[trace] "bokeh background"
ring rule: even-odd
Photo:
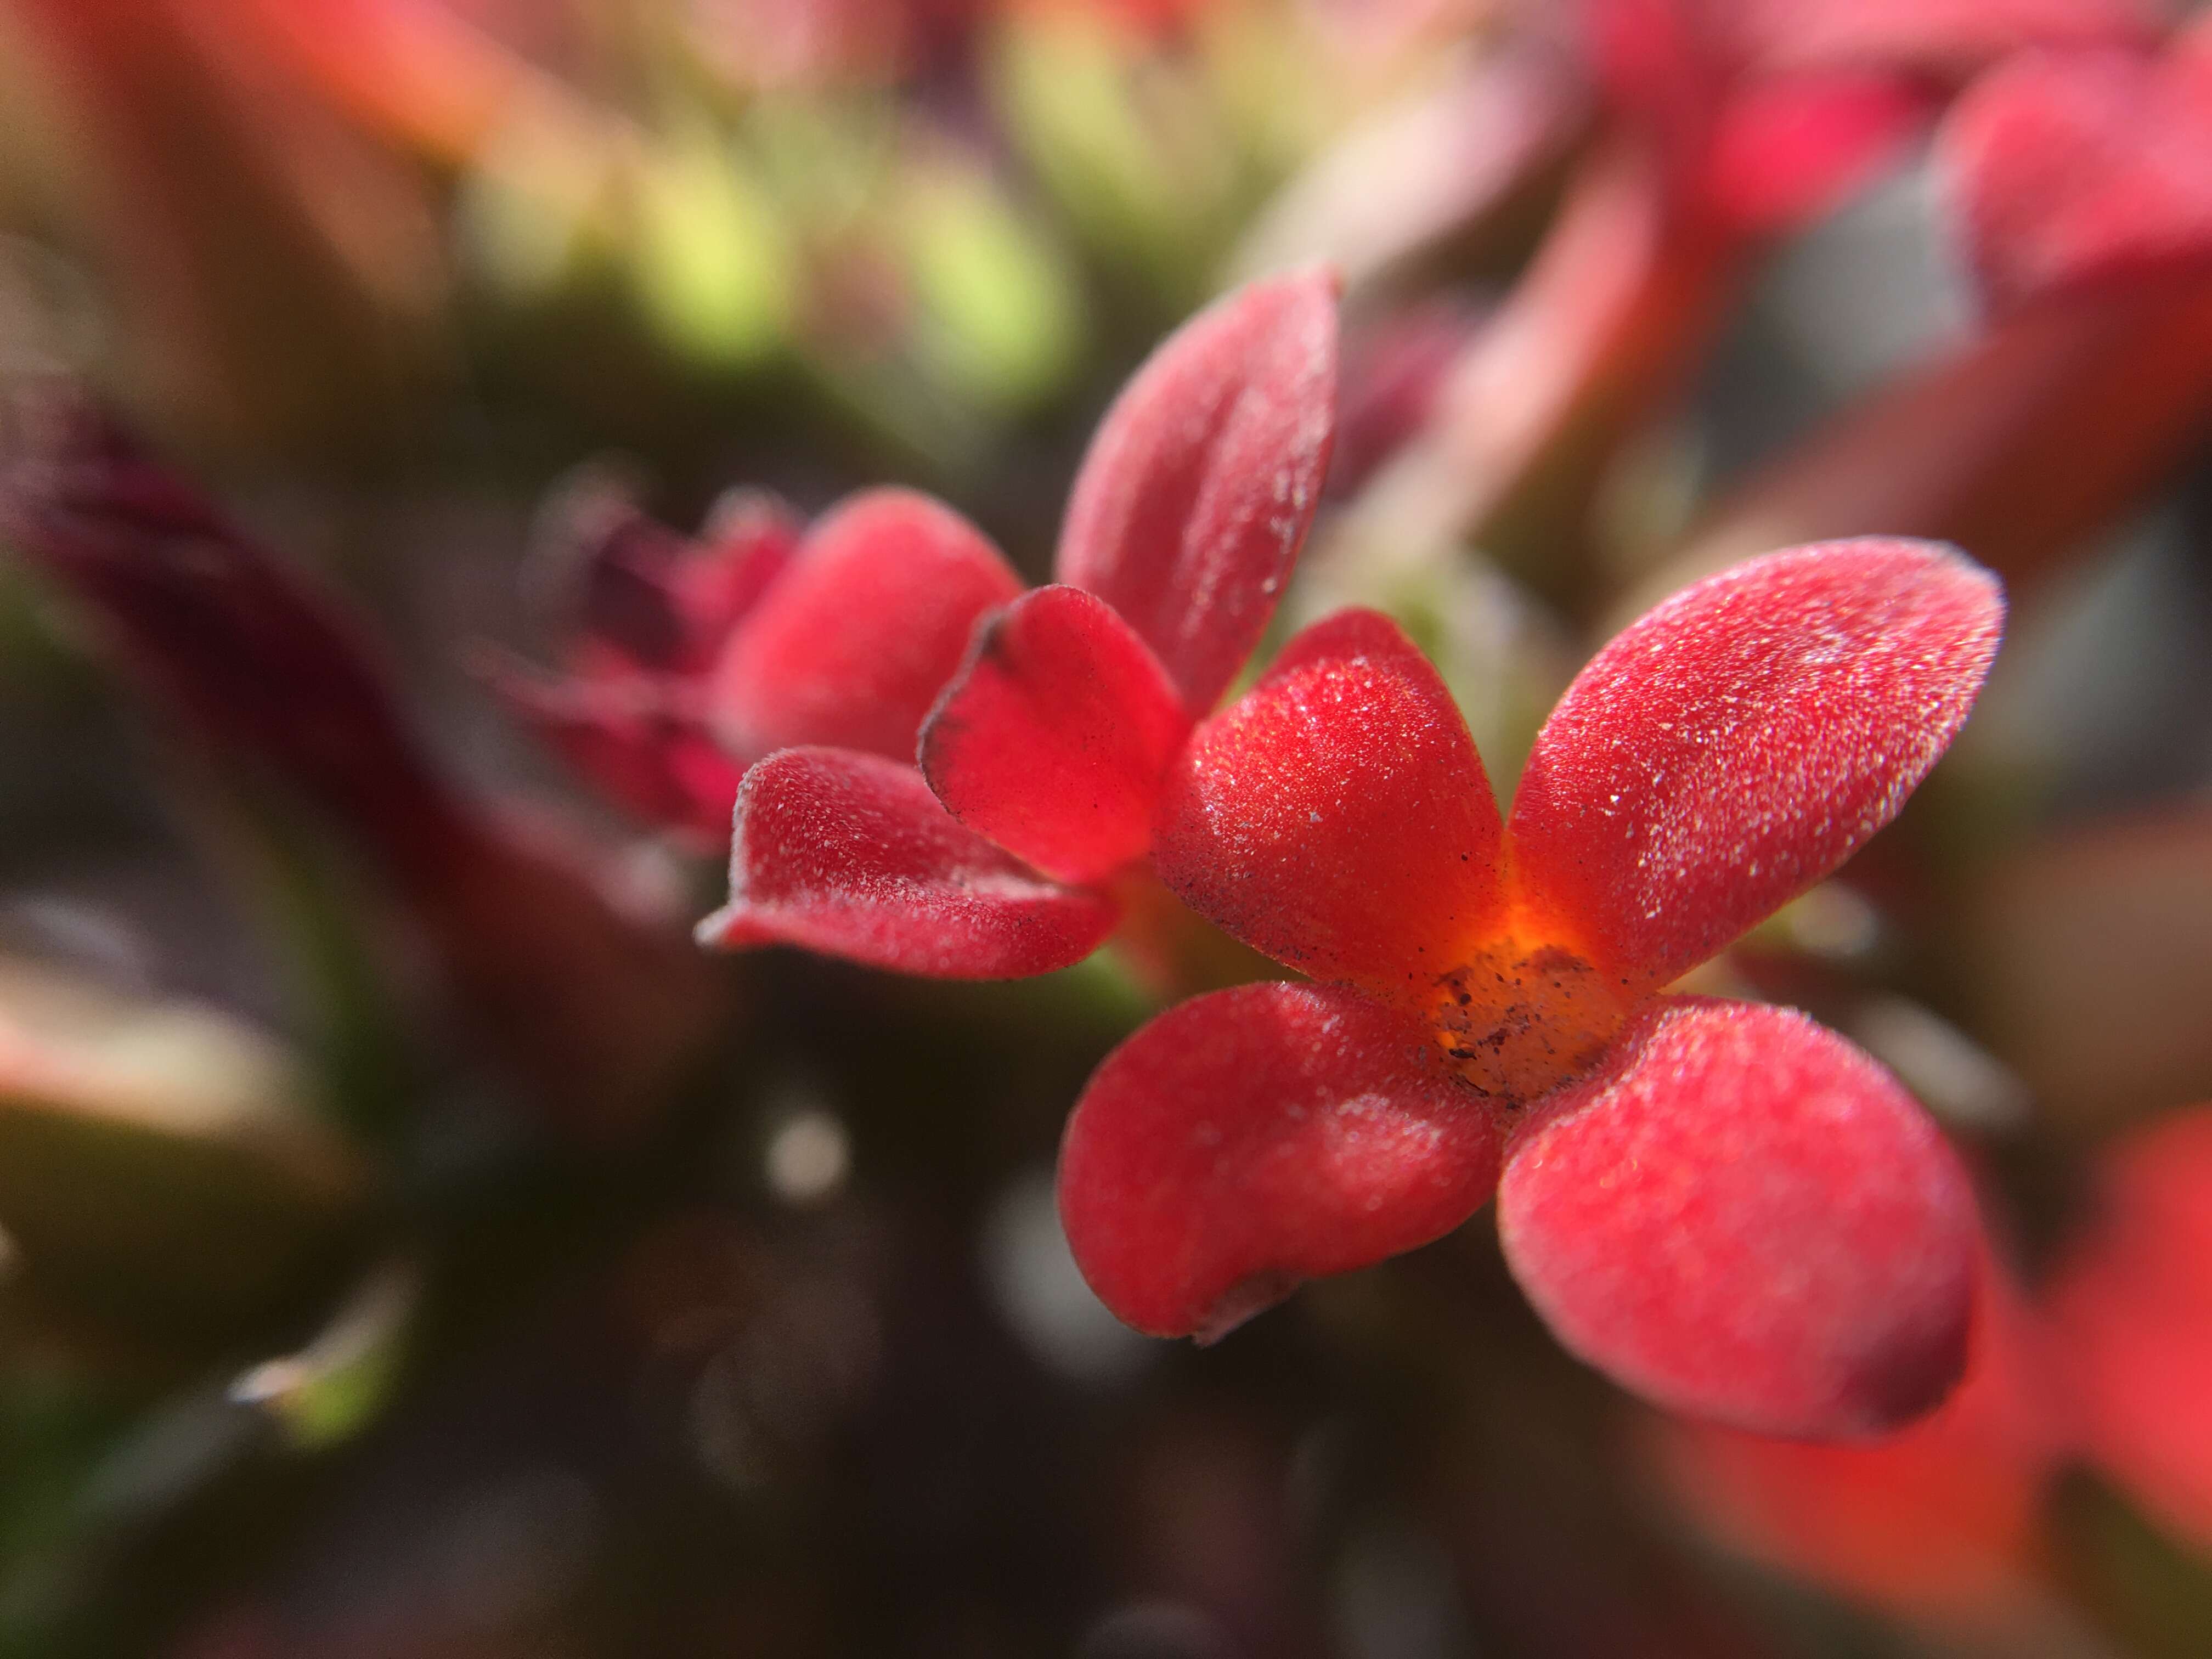
[[[2160,221],[2116,257],[2017,254],[1975,216],[1954,111],[2025,57],[2156,78],[2208,50],[2186,7],[2037,0],[0,0],[0,358],[12,453],[50,440],[58,386],[83,386],[271,550],[292,652],[252,662],[247,701],[305,709],[356,671],[368,713],[294,753],[196,705],[36,556],[0,559],[0,1653],[246,1659],[635,1655],[1624,1659],[2212,1654],[2212,1153],[2197,1105],[2212,1085],[2212,96],[2124,99],[2067,190]],[[942,494],[1041,578],[1074,463],[1112,391],[1170,327],[1240,277],[1318,259],[1345,276],[1346,358],[1336,467],[1285,620],[1359,602],[1390,609],[1438,656],[1501,788],[1582,657],[1648,600],[1735,557],[1822,536],[1888,532],[1954,538],[2009,582],[2011,637],[1968,732],[1893,830],[1709,972],[1731,991],[1799,1004],[1881,1056],[1946,1124],[1982,1178],[2020,1357],[1928,1429],[1873,1449],[1784,1447],[1662,1419],[1562,1354],[1506,1279],[1486,1220],[1385,1267],[1317,1285],[1210,1350],[1134,1337],[1088,1296],[1059,1236],[1049,1182],[1060,1125],[1090,1068],[1164,994],[1107,961],[1011,987],[908,982],[786,953],[708,960],[685,930],[720,899],[719,848],[658,830],[565,759],[516,687],[574,660],[610,522],[683,550],[767,489],[807,513],[884,481]],[[409,863],[410,827],[451,809],[476,827],[477,879],[440,889]]]

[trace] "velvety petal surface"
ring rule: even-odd
[[[2162,1117],[2124,1139],[2101,1160],[2087,1214],[2069,1251],[2049,1300],[2061,1352],[2068,1358],[2084,1451],[2163,1526],[2202,1547],[2212,1547],[2212,1105],[2200,1105]]]
[[[715,668],[709,703],[709,721],[732,752],[749,760],[787,745],[838,745],[911,762],[921,723],[963,660],[976,619],[1020,594],[1023,585],[988,538],[952,509],[914,491],[878,489],[853,497],[816,525],[797,558],[732,635]]]
[[[1996,580],[1953,550],[1934,544],[1870,538],[1817,544],[1756,558],[1680,592],[1618,635],[1582,671],[1540,733],[1516,798],[1508,834],[1521,895],[1566,922],[1611,974],[1633,987],[1657,986],[1695,964],[1832,870],[1893,817],[1963,723],[1999,643],[2003,605]]]
[[[1565,1346],[1623,1385],[1667,1407],[1763,1433],[1808,1438],[1842,1438],[1892,1429],[1932,1409],[1960,1376],[1966,1361],[1978,1237],[1974,1198],[1965,1173],[1931,1121],[1887,1072],[1849,1043],[1793,1011],[1699,999],[1664,999],[1636,1018],[1593,1075],[1553,1096],[1513,1142],[1499,1190],[1498,1223],[1509,1266]]]
[[[2009,308],[2056,292],[2177,270],[2212,270],[2212,28],[2199,24],[2160,60],[2118,52],[2017,58],[1977,82],[1954,108],[1942,134],[1941,149],[1972,264],[1994,306]]]
[[[1092,1289],[1123,1321],[1150,1334],[1215,1338],[1287,1295],[1302,1279],[1361,1267],[1431,1241],[1455,1227],[1488,1197],[1496,1181],[1501,1132],[1491,1110],[1439,1070],[1435,1046],[1420,1024],[1352,990],[1265,983],[1214,993],[1180,1005],[1144,1027],[1104,1060],[1078,1103],[1062,1146],[1059,1176],[1060,1212],[1072,1251]]]
[[[1078,882],[1101,878],[1144,854],[1151,845],[1153,814],[1165,768],[1190,729],[1190,720],[1158,659],[1113,608],[1082,589],[1051,585],[1026,595],[980,626],[968,663],[939,702],[921,734],[920,765],[939,799],[961,821],[1052,877]]]
[[[1260,640],[1317,506],[1334,434],[1337,363],[1336,279],[1315,270],[1253,283],[1218,301],[1175,332],[1129,382],[1100,424],[1073,485],[1054,567],[1059,580],[1092,592],[1121,612],[1159,656],[1194,714],[1209,710]]]
[[[1296,636],[1259,687],[1200,727],[1171,766],[1160,806],[1154,857],[1160,877],[1194,908],[1254,948],[1317,978],[1346,980],[1392,997],[1425,1000],[1437,976],[1459,963],[1458,945],[1496,919],[1501,902],[1498,861],[1501,832],[1497,805],[1464,722],[1437,672],[1388,617],[1356,610],[1327,619]]]
[[[779,752],[750,769],[737,798],[729,903],[699,926],[702,943],[729,948],[781,943],[915,975],[965,979],[1024,977],[1070,966],[1091,953],[1112,928],[1115,911],[1105,899],[1045,880],[951,818],[913,766],[851,750],[801,747]]]

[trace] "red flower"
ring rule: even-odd
[[[550,681],[505,668],[495,677],[508,701],[611,798],[704,848],[722,846],[745,766],[781,747],[822,743],[910,761],[921,721],[963,657],[976,619],[1022,591],[1019,580],[984,535],[946,506],[910,490],[878,489],[854,495],[804,532],[783,504],[754,491],[732,495],[696,548],[602,488],[582,490],[558,514],[581,571],[581,634],[565,678]]]
[[[1110,887],[1139,867],[1151,847],[1156,802],[1173,757],[1258,643],[1316,509],[1333,434],[1336,343],[1334,279],[1310,273],[1249,285],[1184,325],[1135,377],[1103,422],[1074,485],[1054,566],[1061,581],[1021,596],[979,627],[963,666],[928,686],[943,691],[920,735],[921,774],[896,763],[895,748],[837,733],[772,757],[749,773],[738,800],[730,904],[701,926],[701,939],[726,947],[786,942],[906,972],[956,977],[1018,977],[1070,965],[1097,948],[1121,914]],[[799,705],[787,683],[763,672],[758,688]],[[803,668],[809,643],[793,629],[789,660]],[[779,732],[785,743],[807,741],[796,721]]]
[[[1874,1061],[1793,1012],[1655,994],[1834,867],[1890,817],[1960,726],[1996,646],[2002,605],[1991,579],[1934,544],[1863,540],[1795,550],[1750,562],[1678,595],[1616,638],[1581,674],[1540,733],[1506,823],[1464,726],[1434,668],[1379,614],[1347,612],[1299,635],[1253,693],[1200,728],[1174,764],[1158,813],[1154,860],[1167,885],[1229,933],[1328,984],[1249,986],[1187,1002],[1139,1032],[1104,1062],[1074,1111],[1062,1152],[1060,1194],[1068,1237],[1092,1288],[1129,1323],[1152,1334],[1217,1336],[1308,1277],[1365,1266],[1456,1227],[1497,1188],[1508,1261],[1547,1322],[1581,1355],[1661,1402],[1770,1431],[1824,1436],[1875,1430],[1927,1410],[1961,1366],[1976,1232],[1968,1185],[1932,1124]]]

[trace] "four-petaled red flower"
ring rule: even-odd
[[[1869,540],[1802,547],[1752,562],[1679,594],[1616,638],[1585,668],[1547,723],[1504,822],[1465,725],[1435,671],[1386,617],[1351,611],[1300,635],[1252,693],[1200,727],[1171,769],[1157,813],[1153,858],[1168,887],[1232,935],[1323,983],[1249,986],[1189,1000],[1144,1027],[1103,1064],[1074,1111],[1061,1152],[1060,1210],[1079,1264],[1106,1304],[1142,1331],[1215,1337],[1310,1277],[1356,1268],[1439,1237],[1496,1192],[1507,1260],[1539,1310],[1572,1350],[1659,1402],[1770,1432],[1822,1437],[1872,1431],[1919,1414],[1953,1383],[1963,1362],[1978,1228],[1969,1184],[1932,1122],[1872,1060],[1796,1012],[1658,992],[1833,868],[1892,817],[1962,723],[1998,643],[2002,605],[1993,579],[1935,544]]]
[[[786,943],[909,973],[963,978],[1018,977],[1079,962],[1113,931],[1151,849],[1157,801],[1174,757],[1260,641],[1317,505],[1334,428],[1337,336],[1334,278],[1310,272],[1250,284],[1184,325],[1139,372],[1103,420],[1076,479],[1055,557],[1057,583],[1025,593],[985,619],[919,735],[919,770],[890,745],[782,734],[789,747],[751,769],[737,799],[729,903],[700,927],[703,942],[729,947]]]

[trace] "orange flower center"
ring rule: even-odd
[[[1502,935],[1475,951],[1466,963],[1438,977],[1429,1015],[1438,1042],[1460,1076],[1478,1091],[1510,1108],[1519,1106],[1586,1073],[1595,1064],[1638,999],[1626,984],[1608,981],[1589,962],[1557,942],[1531,945],[1512,935]]]

